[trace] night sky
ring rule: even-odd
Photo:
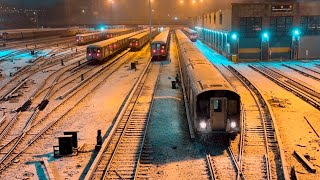
[[[70,8],[73,13],[72,16],[81,16],[82,9],[86,9],[86,13],[94,13],[96,10],[100,16],[110,16],[110,11],[112,11],[112,15],[115,20],[123,20],[144,19],[148,17],[148,0],[112,0],[115,2],[111,5],[108,1],[110,0],[69,0],[71,8]],[[153,0],[152,7],[154,10],[153,17],[157,19],[171,18],[175,17],[182,18],[193,17],[202,13],[203,12],[217,11],[226,8],[232,2],[241,2],[245,1],[248,2],[269,1],[267,0],[203,0],[203,3],[200,3],[200,0],[196,0],[195,4],[192,3],[192,0],[184,0],[184,4],[180,4],[180,0]],[[66,0],[0,0],[0,2],[6,2],[9,4],[26,8],[55,8],[60,7],[60,10],[63,11]],[[96,7],[92,5],[98,2],[102,3]]]
[[[46,7],[46,8],[54,5],[58,3],[56,2],[60,2],[64,0],[2,0],[5,2],[12,5],[21,6],[28,8],[41,8]]]

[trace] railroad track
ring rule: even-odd
[[[238,163],[230,147],[223,151],[223,154],[219,155],[207,155],[206,159],[207,161],[209,172],[210,178],[214,180],[225,179],[234,179],[232,180],[240,179],[244,179],[242,172],[238,165]]]
[[[6,92],[4,92],[0,99],[3,100],[8,100],[10,95],[16,91],[20,84],[33,75],[41,71],[43,71],[57,65],[58,64],[62,62],[58,61],[59,59],[63,58],[68,60],[69,59],[75,59],[81,57],[84,53],[79,52],[79,53],[75,55],[75,53],[69,53],[61,55],[58,56],[54,58],[50,58],[46,61],[41,64],[38,62],[35,64],[26,67],[19,71],[15,73],[13,78],[8,82],[0,88],[0,92],[6,89],[10,89]],[[17,82],[18,84],[14,83]],[[72,63],[75,64],[77,63]]]
[[[14,56],[21,55],[27,53],[28,53],[33,49],[37,50],[37,51],[46,49],[48,47],[55,46],[53,45],[61,44],[72,43],[73,41],[74,40],[70,38],[66,40],[64,39],[58,42],[56,40],[50,41],[52,42],[47,42],[35,43],[32,45],[28,45],[28,47],[21,47],[20,49],[16,50],[13,51],[9,53],[2,56],[0,56],[0,61],[10,58],[14,58]]]
[[[0,160],[0,172],[2,172],[12,164],[15,158],[19,156],[45,133],[51,128],[52,128],[59,122],[69,113],[80,103],[96,89],[102,85],[106,79],[119,69],[123,64],[130,60],[132,56],[120,56],[119,64],[115,65],[116,67],[111,66],[103,67],[105,68],[97,73],[97,77],[101,77],[103,79],[94,82],[94,77],[91,82],[89,87],[89,83],[86,84],[80,89],[86,92],[78,93],[74,93],[69,96],[62,101],[59,105],[55,107],[43,117],[32,124],[32,121],[35,121],[36,117],[35,116],[31,116],[22,132],[6,145],[1,150],[3,156]],[[111,67],[113,67],[110,72],[104,74],[102,73],[110,69]],[[39,108],[34,111],[39,113]],[[84,89],[87,85],[89,88]]]
[[[304,71],[298,69],[291,66],[285,65],[287,64],[282,64],[282,66],[286,67],[301,74],[305,76],[313,79],[317,81],[320,81],[320,78],[317,77]],[[306,68],[304,68],[308,70],[310,69]],[[301,65],[300,67],[302,67]]]
[[[58,36],[54,37],[45,37],[36,39],[22,40],[13,40],[1,42],[6,44],[6,46],[4,47],[0,47],[0,50],[6,50],[11,48],[20,47],[21,47],[22,43],[24,45],[30,43],[30,45],[35,45],[33,44],[38,43],[45,42],[52,40],[56,41],[62,38],[59,37]]]
[[[133,89],[125,105],[117,119],[117,121],[112,130],[109,136],[105,141],[100,151],[90,169],[85,179],[135,179],[146,178],[146,166],[143,166],[140,162],[144,145],[146,133],[150,116],[150,112],[153,100],[153,96],[156,88],[157,78],[159,74],[160,66],[151,64],[151,58],[149,63]]]
[[[319,75],[320,75],[320,71],[316,70],[317,69],[305,67],[297,64],[297,66],[298,66],[302,68],[310,71]]]
[[[289,77],[278,70],[274,69],[275,68],[270,68],[263,66],[256,67],[256,66],[249,65],[251,68],[260,73],[280,86],[294,94],[298,97],[305,101],[316,108],[316,109],[320,110],[320,93],[315,90],[304,83]]]
[[[233,73],[243,84],[250,93],[252,97],[250,101],[248,100],[243,102],[244,108],[244,121],[241,135],[240,148],[239,163],[242,170],[243,174],[246,179],[285,179],[288,177],[285,162],[284,155],[280,138],[278,135],[276,126],[273,121],[274,117],[270,111],[271,107],[267,103],[262,94],[252,82],[251,82],[237,70],[230,65],[226,68]]]

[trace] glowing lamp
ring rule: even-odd
[[[235,128],[236,126],[236,122],[231,122],[230,126],[231,128]]]
[[[205,129],[207,125],[206,122],[200,122],[200,128]]]
[[[231,37],[233,40],[237,40],[238,37],[236,33],[233,33],[231,36]]]

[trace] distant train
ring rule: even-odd
[[[133,51],[140,50],[148,41],[149,43],[150,34],[149,30],[145,32],[137,35],[130,38],[129,37],[129,42],[130,42],[129,46]],[[152,38],[156,35],[158,34],[158,30],[156,29],[152,29],[151,32],[151,38]]]
[[[151,54],[152,58],[163,58],[167,57],[169,49],[170,38],[169,31],[170,33],[170,29],[166,29],[162,32],[152,41],[151,46]]]
[[[22,29],[3,31],[2,34],[2,39],[5,40],[25,39],[37,38],[39,37],[54,36],[65,36],[71,32],[73,32],[75,31],[70,29],[64,28],[44,28],[42,29]]]
[[[136,35],[148,31],[145,29],[143,30],[137,31],[135,32],[120,36],[116,37],[89,45],[88,47],[87,45],[87,52],[86,59],[89,61],[101,61],[110,57],[114,55],[125,48],[128,48],[129,46],[129,38]]]
[[[133,29],[131,28],[124,28],[120,29],[109,29],[101,32],[97,32],[84,34],[80,34],[76,36],[76,41],[77,45],[83,45],[87,44],[104,40],[115,37],[130,33],[131,32],[133,32]]]
[[[240,132],[241,124],[241,105],[240,96],[230,84],[199,50],[181,30],[176,30],[176,35],[181,63],[181,67],[183,82],[185,87],[186,99],[188,105],[190,117],[193,123],[194,128],[196,133],[217,133],[235,135]]]
[[[188,36],[189,38],[192,42],[196,42],[199,36],[198,37],[198,32],[194,30],[187,28],[183,28],[182,31],[186,34],[187,38]]]

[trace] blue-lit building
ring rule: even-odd
[[[320,59],[320,52],[318,49],[320,45],[320,5],[319,1],[306,0],[302,1],[263,1],[254,3],[242,1],[239,3],[222,4],[221,7],[217,6],[213,12],[205,13],[200,16],[189,19],[189,26],[197,29],[203,41],[211,47],[231,60],[236,61],[253,61],[286,60],[295,59],[299,60],[308,59]]]

